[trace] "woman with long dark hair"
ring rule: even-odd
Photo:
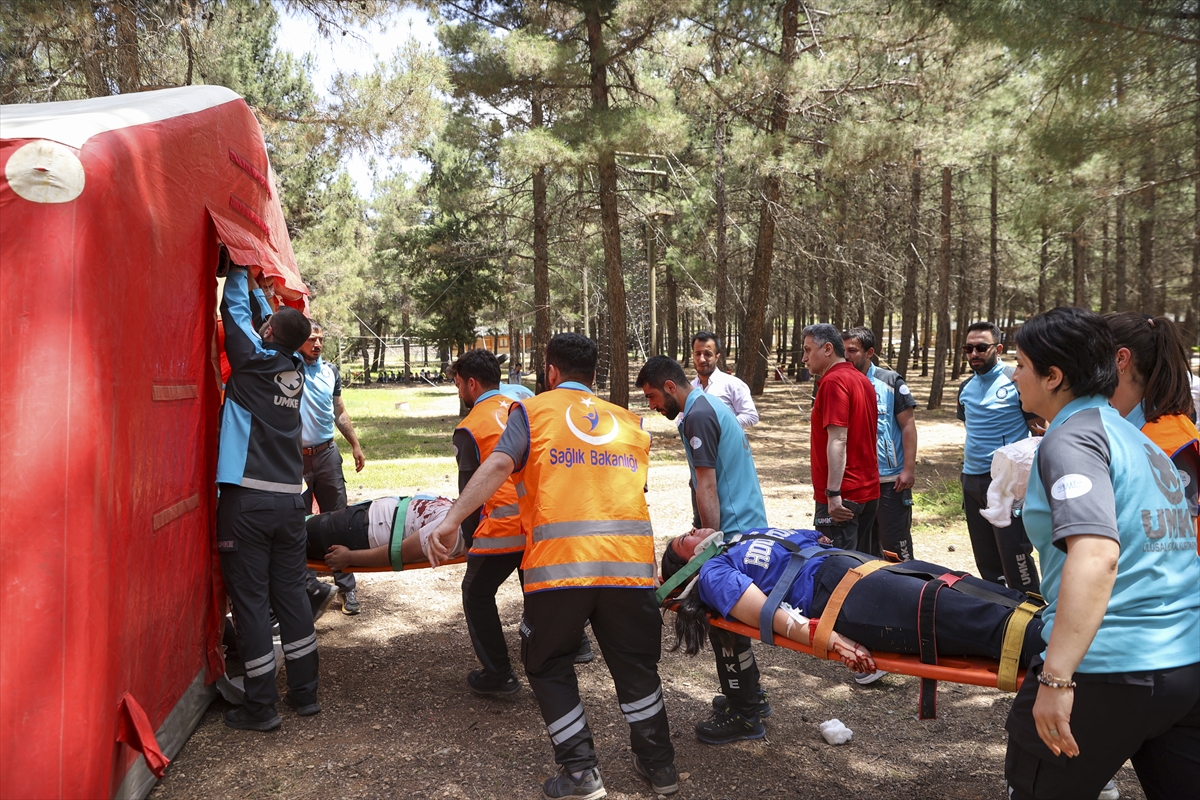
[[[1200,784],[1200,564],[1195,554],[1195,530],[1180,474],[1164,453],[1108,404],[1119,383],[1115,341],[1105,320],[1093,312],[1072,308],[1057,308],[1029,319],[1016,334],[1017,382],[1023,409],[1049,421],[1030,476],[1023,513],[1026,530],[1038,551],[1043,573],[1045,653],[1033,664],[1009,714],[1006,773],[1011,799],[1094,797],[1126,760],[1131,758],[1148,799],[1189,797]]]
[[[954,587],[935,593],[936,648],[938,655],[1000,657],[1008,621],[1014,608],[1029,599],[1019,592],[969,576],[958,576],[946,567],[919,561],[908,561],[868,573],[853,586],[840,606],[828,647],[852,670],[869,673],[875,669],[871,651],[919,654],[919,607],[923,590],[931,579],[948,576]],[[848,571],[875,557],[819,545],[817,531],[764,529],[743,532],[743,537],[701,565],[695,586],[683,592],[675,616],[676,647],[694,656],[708,639],[710,612],[759,628],[762,608],[784,574],[795,550],[808,553],[772,620],[775,633],[808,646],[834,591]],[[709,531],[701,529],[672,540],[662,558],[663,577],[670,577],[691,558]],[[1040,619],[1033,617],[1026,628],[1021,665],[1025,665],[1041,647]]]
[[[1181,474],[1188,476],[1185,490],[1194,518],[1199,511],[1197,490],[1200,486],[1200,434],[1192,418],[1193,408],[1188,352],[1179,328],[1173,321],[1165,317],[1154,318],[1130,312],[1107,314],[1105,320],[1115,339],[1118,383],[1110,402],[1125,418],[1157,444],[1171,459]]]

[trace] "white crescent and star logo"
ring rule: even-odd
[[[303,379],[301,375],[298,371],[292,370],[281,372],[275,375],[274,380],[278,387],[287,397],[292,398],[299,394],[303,386]]]
[[[506,422],[507,414],[512,402],[505,399],[497,400],[497,404],[505,413],[505,417],[501,418],[501,411],[497,410],[493,414],[494,419],[497,423],[502,431],[506,430],[507,425]]]
[[[585,406],[586,412],[581,418],[588,427],[588,432],[584,432],[572,417],[572,411],[577,410],[577,406],[573,405],[568,407],[565,414],[566,423],[571,432],[582,441],[594,445],[602,445],[610,443],[617,437],[619,430],[616,418],[611,412],[607,412],[611,422],[611,426],[608,432],[601,434],[595,433],[601,422],[600,412],[597,408],[593,408],[594,400],[589,397],[581,401],[580,405]]]

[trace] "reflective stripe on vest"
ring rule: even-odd
[[[527,593],[571,587],[610,587],[653,588],[655,569],[653,534],[644,492],[649,461],[650,438],[637,415],[579,389],[561,388],[521,401],[529,420],[530,442],[528,458],[516,481],[523,528],[531,532],[522,565]]]
[[[651,523],[634,520],[611,520],[605,521],[567,522],[552,523],[535,527],[533,533],[533,542],[537,542],[570,537],[595,536],[653,536]]]
[[[642,580],[652,581],[654,576],[654,564],[630,562],[578,562],[545,566],[525,570],[526,585],[585,579],[604,579],[602,580],[589,580],[585,585],[595,585],[610,586],[614,585],[643,586]]]
[[[506,553],[519,552],[525,548],[526,537],[522,535],[511,537],[490,537],[474,539],[470,553],[476,555],[494,555]]]
[[[501,519],[515,516],[519,516],[519,504],[516,502],[495,508],[487,515],[491,519]]]
[[[474,533],[470,553],[476,555],[495,555],[523,551],[525,544],[525,538],[521,524],[516,487],[511,479],[505,481],[492,497],[483,504],[479,523]],[[479,452],[480,463],[484,462],[492,453],[506,426],[512,399],[497,393],[476,402],[471,411],[458,426],[472,435]]]

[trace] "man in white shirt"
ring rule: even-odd
[[[748,386],[736,376],[721,371],[718,366],[721,355],[721,346],[719,338],[713,332],[701,331],[694,335],[692,341],[693,361],[697,374],[691,385],[705,393],[720,399],[733,411],[740,426],[744,429],[754,425],[760,420]]]

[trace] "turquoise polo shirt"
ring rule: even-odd
[[[1084,534],[1107,536],[1120,542],[1118,573],[1102,624],[1077,671],[1085,673],[1116,673],[1168,669],[1200,662],[1200,560],[1196,552],[1196,530],[1179,473],[1161,449],[1119,415],[1102,396],[1074,399],[1056,415],[1042,441],[1029,480],[1023,514],[1025,529],[1039,553],[1042,573],[1041,589],[1048,603],[1043,615],[1043,638],[1049,642],[1055,619],[1068,536]]]
[[[755,465],[745,433],[734,414],[723,401],[693,389],[687,398],[679,431],[692,475],[693,488],[697,485],[695,471],[697,467],[715,469],[721,517],[720,529],[727,534],[751,529],[768,527],[764,502]]]
[[[969,475],[990,474],[992,457],[997,448],[1025,439],[1031,435],[1021,406],[1017,387],[1006,372],[1004,364],[1000,361],[987,373],[974,375],[963,384],[959,391],[959,418],[965,422],[966,437],[962,472]]]
[[[335,427],[334,398],[341,395],[340,373],[336,367],[319,358],[312,364],[304,363],[305,385],[301,400],[302,442],[303,447],[312,447],[333,439]]]

